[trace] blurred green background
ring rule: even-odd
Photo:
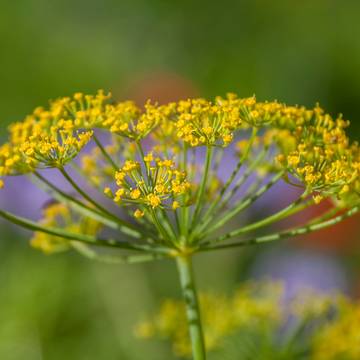
[[[332,114],[341,113],[352,122],[350,134],[354,139],[359,138],[360,50],[360,2],[333,0],[274,1],[257,0],[189,1],[105,0],[101,1],[59,0],[1,0],[0,23],[0,127],[3,135],[8,123],[21,119],[35,107],[46,104],[48,99],[70,94],[76,91],[93,92],[100,88],[110,90],[120,99],[132,97],[141,102],[146,98],[163,101],[183,96],[199,95],[210,97],[232,91],[244,96],[256,94],[259,99],[278,99],[288,103],[312,106],[317,100]],[[109,266],[91,263],[75,254],[45,256],[30,248],[25,239],[29,236],[1,222],[0,262],[0,359],[8,360],[103,359],[173,359],[169,345],[159,342],[142,342],[133,337],[133,324],[154,309],[160,298],[178,295],[175,267],[169,262],[130,266]],[[198,277],[204,289],[228,290],[240,281],[250,276],[255,257],[253,252],[235,252],[201,256],[197,260]],[[337,248],[329,251],[346,275],[350,293],[355,293],[359,282],[355,260]],[[286,251],[290,245],[281,244],[281,251]]]

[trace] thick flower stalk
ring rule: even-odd
[[[0,209],[2,217],[35,232],[32,245],[48,253],[72,248],[91,258],[112,262],[139,262],[165,258],[175,259],[179,270],[179,277],[186,304],[194,359],[206,359],[205,347],[191,259],[195,253],[245,246],[287,238],[330,226],[359,211],[359,185],[360,153],[357,143],[350,142],[345,132],[348,123],[340,116],[334,119],[317,106],[312,109],[273,102],[258,102],[254,97],[241,99],[230,93],[226,98],[217,97],[214,101],[194,99],[158,106],[149,102],[141,109],[130,101],[111,103],[111,95],[100,91],[95,95],[76,94],[72,97],[52,101],[48,108],[38,108],[22,122],[15,123],[9,127],[8,141],[0,147],[0,176],[11,182],[10,176],[27,175],[55,199],[44,212],[44,218],[37,223]],[[282,184],[283,188],[294,186],[301,190],[299,197],[277,212],[248,224],[239,223],[238,217],[276,184]],[[275,232],[269,226],[318,204],[326,199],[333,204],[328,211],[306,223]],[[74,190],[68,193],[49,180],[47,174],[49,168],[54,169]],[[267,227],[268,231],[261,236],[253,232]],[[100,247],[108,248],[109,252],[99,251]]]

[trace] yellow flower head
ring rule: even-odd
[[[232,107],[227,104],[209,102],[204,99],[191,99],[193,100],[180,101],[177,106],[174,117],[176,132],[177,137],[189,145],[194,147],[204,145],[217,145],[228,146],[233,137],[233,132],[239,129],[241,125],[241,120],[238,108]]]
[[[147,136],[159,123],[163,117],[163,115],[159,107],[152,105],[149,101],[145,106],[145,111],[141,111],[132,101],[125,101],[108,108],[106,114],[106,120],[101,124],[106,128],[107,128],[113,133],[135,140],[139,140]]]
[[[186,179],[186,174],[175,167],[174,161],[155,156],[154,152],[150,152],[142,158],[142,163],[131,160],[126,160],[123,166],[115,174],[115,179],[116,183],[119,187],[115,195],[115,201],[118,202],[121,200],[125,203],[136,203],[145,205],[152,209],[160,207],[176,209],[181,206],[179,201],[173,201],[173,205],[167,202],[171,198],[180,197],[189,191],[190,185]]]
[[[50,107],[49,111],[55,118],[60,119],[61,122],[65,121],[77,128],[84,129],[92,129],[98,127],[102,127],[102,123],[106,118],[106,113],[111,107],[109,101],[111,98],[111,93],[105,94],[104,90],[99,90],[96,95],[88,95],[81,93],[74,94],[72,98],[68,97],[58,99],[50,103]]]

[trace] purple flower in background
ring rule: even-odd
[[[27,176],[16,176],[9,178],[5,178],[6,186],[1,191],[0,204],[1,208],[5,209],[23,217],[27,217],[33,220],[39,219],[41,215],[41,211],[43,207],[48,201],[52,199],[50,195],[45,190],[41,189]],[[71,190],[70,186],[66,184],[64,180],[60,177],[57,170],[48,169],[41,171],[41,174],[57,186],[67,191]]]
[[[286,248],[288,249],[273,249],[258,256],[252,270],[252,275],[256,278],[270,277],[275,280],[279,280],[283,282],[285,287],[285,300],[291,300],[305,288],[312,288],[325,293],[333,292],[335,290],[343,292],[349,292],[350,285],[344,269],[337,258],[328,254],[324,254],[317,252]]]

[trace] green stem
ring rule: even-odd
[[[86,192],[81,189],[66,171],[64,168],[59,168],[59,170],[65,178],[76,191],[86,200],[96,208],[104,213],[108,215],[113,216],[108,210],[103,207],[91,198]]]
[[[230,248],[248,245],[252,245],[260,243],[268,242],[296,236],[308,233],[337,224],[343,220],[356,214],[360,210],[360,206],[356,206],[342,214],[323,222],[305,225],[297,228],[276,233],[252,238],[242,241],[231,243],[214,246],[211,246],[211,244],[227,240],[232,238],[238,236],[238,231],[230,232],[215,239],[211,240],[204,244],[205,246],[199,248],[199,251],[207,251]]]
[[[321,215],[317,217],[310,221],[310,225],[321,222],[327,220],[331,218],[342,210],[338,209],[340,208],[335,207],[330,209]]]
[[[198,300],[194,278],[192,260],[190,256],[177,257],[177,265],[183,296],[185,303],[188,322],[189,332],[192,348],[193,360],[206,360],[206,355],[200,313]]]
[[[113,229],[120,230],[124,233],[128,235],[136,238],[140,238],[142,236],[139,232],[121,225],[120,226],[119,222],[112,219],[108,216],[89,206],[88,206],[75,198],[69,195],[60,189],[40,174],[36,172],[33,173],[35,177],[40,180],[37,184],[40,187],[44,187],[44,190],[50,193],[56,200],[65,202],[70,206],[83,215],[94,219]]]
[[[96,208],[108,216],[113,219],[121,225],[131,229],[137,232],[139,232],[145,235],[141,229],[136,228],[134,225],[127,222],[121,219],[113,214],[105,208],[92,199],[85,191],[83,191],[69,175],[64,168],[59,168],[59,170],[65,178],[76,191],[86,200]]]
[[[260,228],[271,224],[279,221],[285,218],[295,214],[314,204],[313,198],[311,199],[303,203],[302,203],[309,194],[305,191],[299,198],[288,206],[272,215],[258,221],[245,226],[239,229],[238,230],[237,235],[241,234],[259,229]]]
[[[145,180],[147,185],[151,185],[150,182],[151,182],[150,171],[149,167],[146,164],[144,159],[145,155],[145,154],[142,147],[140,140],[136,141],[135,143],[140,156],[139,157],[144,169],[145,172],[146,170],[146,176]]]
[[[269,147],[265,147],[256,157],[253,161],[248,167],[242,175],[236,182],[231,190],[223,196],[220,206],[221,211],[225,206],[226,206],[235,195],[242,186],[243,186],[250,176],[258,166],[264,159],[267,154],[268,148]]]
[[[283,172],[280,172],[272,178],[269,182],[264,185],[254,194],[248,198],[241,202],[234,208],[228,212],[218,221],[212,226],[210,226],[206,234],[210,233],[216,230],[224,225],[229,221],[235,216],[247,208],[252,204],[267,191],[283,176]]]
[[[233,182],[235,178],[238,174],[241,168],[248,156],[252,145],[255,139],[257,133],[257,129],[253,128],[251,137],[250,138],[247,146],[246,149],[240,158],[235,168],[230,176],[220,191],[220,192],[217,198],[213,203],[209,209],[209,212],[213,211],[212,210],[218,203],[223,197],[225,193]]]
[[[3,210],[0,210],[0,217],[1,217],[15,224],[32,231],[38,231],[70,240],[74,240],[87,243],[93,245],[98,245],[114,247],[120,247],[133,250],[140,250],[131,246],[129,247],[127,243],[119,243],[114,240],[108,239],[102,239],[96,238],[92,236],[87,235],[78,233],[73,233],[60,228],[42,226],[42,225],[35,222],[13,214]]]
[[[220,191],[220,192],[217,197],[212,203],[203,216],[200,222],[196,227],[194,233],[195,234],[202,230],[210,221],[210,219],[214,211],[221,200],[222,200],[223,196],[229,187],[240,170],[242,166],[242,162],[239,160],[233,172],[225,184]]]
[[[183,201],[184,205],[181,207],[180,212],[180,232],[183,237],[187,236],[188,229],[189,213],[189,207],[187,204],[188,199],[188,195],[184,193],[183,197]],[[183,147],[183,152],[181,168],[184,173],[187,169],[187,157],[188,148],[186,144],[184,144]],[[191,165],[195,166],[195,160],[193,165],[191,161]],[[194,161],[195,159],[195,154],[194,156]],[[191,176],[191,180],[193,179]],[[191,167],[190,168],[192,171]]]
[[[258,164],[262,161],[266,154],[268,148],[264,148],[260,153],[249,166],[245,171],[243,175],[236,181],[233,188],[228,192],[223,194],[220,202],[214,202],[209,209],[205,214],[202,219],[199,225],[193,233],[191,237],[197,237],[199,233],[200,233],[210,225],[216,216],[222,217],[221,213],[229,204],[231,200],[242,186],[247,180],[256,168]],[[262,182],[262,178],[251,185],[247,191],[248,193],[252,193],[249,191],[257,187]],[[244,201],[250,197],[245,195]],[[241,167],[240,161],[238,165]]]
[[[71,241],[71,246],[78,252],[85,257],[90,259],[109,264],[130,264],[147,262],[160,259],[163,259],[167,257],[167,255],[154,253],[148,253],[137,255],[118,255],[100,254],[89,246],[83,243]]]
[[[150,208],[150,210],[149,211],[154,224],[159,233],[159,234],[162,238],[164,242],[169,242],[169,240],[170,236],[165,228],[159,220],[155,209]]]
[[[176,232],[175,227],[174,227],[166,210],[164,209],[160,209],[159,213],[159,217],[163,225],[163,226],[171,239],[175,241],[176,237]]]
[[[61,228],[44,226],[38,223],[11,213],[0,209],[0,217],[1,217],[15,224],[32,231],[38,231],[70,240],[73,240],[85,243],[89,245],[96,246],[114,247],[126,250],[138,251],[147,253],[162,254],[169,256],[171,255],[171,248],[165,247],[155,246],[148,244],[137,244],[124,241],[119,241],[112,239],[107,239],[95,237],[89,235],[78,233],[73,233]]]
[[[206,187],[208,175],[211,163],[212,158],[213,148],[209,146],[208,145],[206,153],[205,168],[203,174],[202,179],[199,190],[198,191],[196,201],[195,208],[192,220],[191,227],[192,229],[198,218],[198,216],[203,206],[202,202]]]
[[[96,136],[97,135],[93,135],[93,138],[96,144],[100,150],[103,155],[111,165],[112,166],[114,170],[118,170],[119,168],[113,160],[109,154],[99,140]]]

